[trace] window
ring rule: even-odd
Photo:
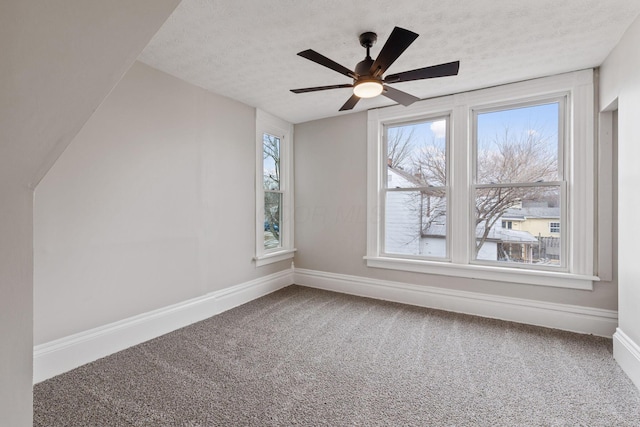
[[[293,226],[292,151],[292,125],[258,110],[256,117],[256,251],[255,259],[257,266],[279,261],[293,257]]]
[[[472,190],[474,197],[471,208],[474,212],[474,262],[484,264],[507,264],[512,267],[538,268],[564,268],[566,258],[555,249],[550,251],[559,256],[547,257],[547,246],[554,248],[564,248],[561,237],[542,237],[540,219],[553,215],[562,216],[566,196],[563,165],[565,96],[523,104],[510,104],[485,110],[479,109],[473,111],[474,179]],[[517,217],[522,219],[518,230],[513,230],[513,222],[501,220],[502,217]],[[500,219],[503,227],[497,224]]]
[[[281,137],[267,133],[263,133],[263,148],[262,152],[263,162],[263,180],[264,202],[264,237],[263,246],[265,250],[270,250],[282,247],[280,237],[280,213],[282,209],[283,195],[283,190],[280,184],[280,155]]]
[[[448,183],[447,150],[447,136],[448,118],[444,117],[397,125],[387,126],[385,134],[387,161],[385,185],[382,190],[385,203],[384,247],[383,252],[391,256],[400,255],[429,258],[448,258],[447,245],[447,187]]]
[[[594,246],[595,234],[594,201],[593,72],[587,70],[423,101],[408,107],[396,106],[369,111],[367,262],[367,266],[442,275],[591,290],[594,279]]]

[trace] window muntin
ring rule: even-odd
[[[549,232],[552,233],[560,233],[560,222],[550,222],[549,225]]]
[[[496,263],[511,267],[522,267],[538,269],[565,267],[565,259],[560,250],[563,246],[561,236],[549,236],[542,226],[550,216],[556,216],[559,221],[562,217],[565,198],[562,161],[564,104],[564,97],[523,104],[511,104],[488,110],[475,110],[473,115],[474,131],[474,176],[472,209],[474,213],[474,220],[471,232],[474,243],[472,259],[476,262],[489,264]],[[519,218],[517,230],[502,227],[503,218]],[[547,253],[553,253],[553,258],[547,257]]]
[[[447,163],[448,117],[437,117],[421,120],[385,126],[385,139],[386,165],[384,169],[384,187],[382,191],[384,216],[382,252],[391,256],[403,255],[412,257],[448,259],[447,215],[448,207],[447,198],[448,168]]]

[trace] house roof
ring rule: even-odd
[[[388,171],[399,176],[400,177],[405,180],[413,186],[425,186],[424,182],[414,175],[402,169],[388,166]],[[398,188],[394,184],[393,187]]]
[[[532,206],[534,207],[511,208],[506,211],[502,217],[505,220],[522,220],[539,218],[540,219],[560,219],[560,207],[546,207]]]
[[[487,239],[489,241],[508,243],[538,243],[538,240],[533,235],[526,231],[504,229],[500,227],[493,227],[488,234]],[[435,237],[444,238],[446,235],[446,224],[432,224],[429,228],[428,233],[423,234],[426,237]],[[480,238],[483,234],[484,228],[478,227],[476,231],[476,238]]]

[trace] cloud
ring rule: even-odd
[[[436,138],[444,138],[446,135],[447,126],[446,125],[446,120],[438,120],[440,121],[435,121],[431,123],[430,128],[431,130],[434,134]]]

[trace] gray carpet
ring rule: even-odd
[[[640,394],[612,359],[611,340],[607,339],[367,299],[296,286],[292,286],[219,315],[97,361],[34,386],[34,426],[511,426],[640,426]]]

